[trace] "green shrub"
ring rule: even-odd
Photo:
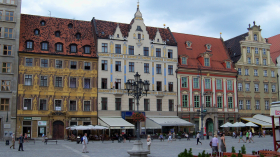
[[[191,147],[189,151],[188,152],[186,148],[184,151],[185,152],[181,152],[178,156],[179,157],[193,157],[192,153],[192,149]]]
[[[202,154],[200,153],[199,152],[198,157],[202,157]]]
[[[262,154],[260,154],[260,157],[264,157],[264,155]]]
[[[231,157],[236,157],[236,155],[234,154],[232,154]]]
[[[246,154],[246,148],[244,144],[243,145],[241,148],[241,152],[242,154]]]
[[[232,148],[232,153],[236,153],[235,147],[233,145]]]
[[[242,155],[240,150],[239,149],[238,157],[242,157],[244,155]]]
[[[210,153],[209,155],[207,152],[206,157],[210,157]]]

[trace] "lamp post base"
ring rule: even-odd
[[[141,140],[136,140],[133,145],[133,146],[132,150],[128,150],[127,153],[130,154],[130,157],[147,157],[147,154],[150,154],[150,151],[146,150],[143,149],[143,142],[142,144]]]

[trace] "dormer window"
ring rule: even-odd
[[[187,48],[191,48],[192,42],[188,41],[186,41],[186,46]]]
[[[62,52],[63,50],[63,44],[61,43],[56,43],[55,48],[56,46],[56,51],[58,52]]]
[[[206,50],[211,51],[211,45],[210,44],[206,44]]]
[[[231,67],[230,62],[226,62],[226,68],[230,69]]]
[[[257,41],[257,34],[254,34],[254,41]]]
[[[60,31],[56,31],[55,33],[55,37],[60,37]]]
[[[90,54],[90,46],[84,46],[84,53],[86,54]]]
[[[186,57],[182,57],[182,64],[186,65],[187,63]]]
[[[117,38],[119,38],[119,34],[117,34]]]
[[[33,41],[27,41],[26,44],[26,48],[29,49],[33,49]]]
[[[41,26],[45,26],[46,22],[44,20],[40,22]]]
[[[141,39],[141,34],[139,33],[138,35],[138,39]]]
[[[141,26],[137,26],[137,30],[136,28],[137,31],[142,31]]]
[[[71,44],[70,47],[70,52],[73,53],[77,53],[77,45],[73,44]]]
[[[157,39],[157,42],[159,42],[159,39]]]
[[[48,49],[48,43],[46,42],[42,42],[41,45],[41,50],[43,50],[47,51]]]
[[[39,35],[39,29],[35,29],[34,32],[35,35]]]
[[[209,67],[210,66],[210,62],[209,58],[204,58],[204,66],[208,66]]]
[[[71,28],[69,29],[73,28],[73,24],[71,22],[69,25],[68,23],[68,28]]]
[[[76,33],[75,37],[76,35],[76,39],[80,39],[81,38],[81,34],[80,33]]]

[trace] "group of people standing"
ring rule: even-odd
[[[217,137],[219,137],[215,134],[213,138],[212,138],[210,142],[210,146],[212,147],[212,153],[216,153],[219,152],[219,141]],[[226,152],[226,148],[225,137],[225,133],[221,133],[221,142],[220,146],[221,152]]]

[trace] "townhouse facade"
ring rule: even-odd
[[[21,14],[21,21],[20,42],[19,55],[19,72],[17,118],[17,135],[26,133],[29,138],[33,138],[42,137],[42,133],[50,138],[61,139],[66,138],[68,133],[65,128],[74,125],[97,125],[97,71],[98,61],[95,51],[95,43],[92,36],[92,31],[91,22],[56,18]]]
[[[237,76],[236,70],[234,68],[231,60],[228,55],[222,39],[200,36],[178,33],[173,33],[174,36],[178,44],[178,71],[177,75],[178,89],[178,111],[180,117],[195,124],[195,131],[201,130],[201,123],[203,123],[204,133],[212,134],[217,132],[221,125],[227,122],[234,123],[237,119],[238,112],[236,80]],[[201,112],[205,117],[201,120]],[[201,104],[203,107],[203,111],[201,111]]]
[[[225,44],[229,51],[229,54],[232,60],[235,64],[235,68],[238,72],[238,78],[237,82],[238,90],[238,95],[239,117],[251,117],[256,114],[260,114],[269,115],[270,103],[278,99],[278,92],[277,77],[278,73],[277,68],[271,58],[270,53],[270,48],[271,44],[267,42],[267,40],[261,36],[261,31],[260,27],[253,22],[252,26],[249,24],[248,32],[246,33],[225,41]]]
[[[17,94],[18,60],[18,56],[17,52],[19,47],[19,36],[20,24],[21,4],[21,0],[1,0],[0,3],[0,69],[1,67],[0,76],[0,82],[1,86],[0,91],[0,139],[10,139],[12,133],[15,133],[16,127],[16,105],[17,101],[16,100]]]

